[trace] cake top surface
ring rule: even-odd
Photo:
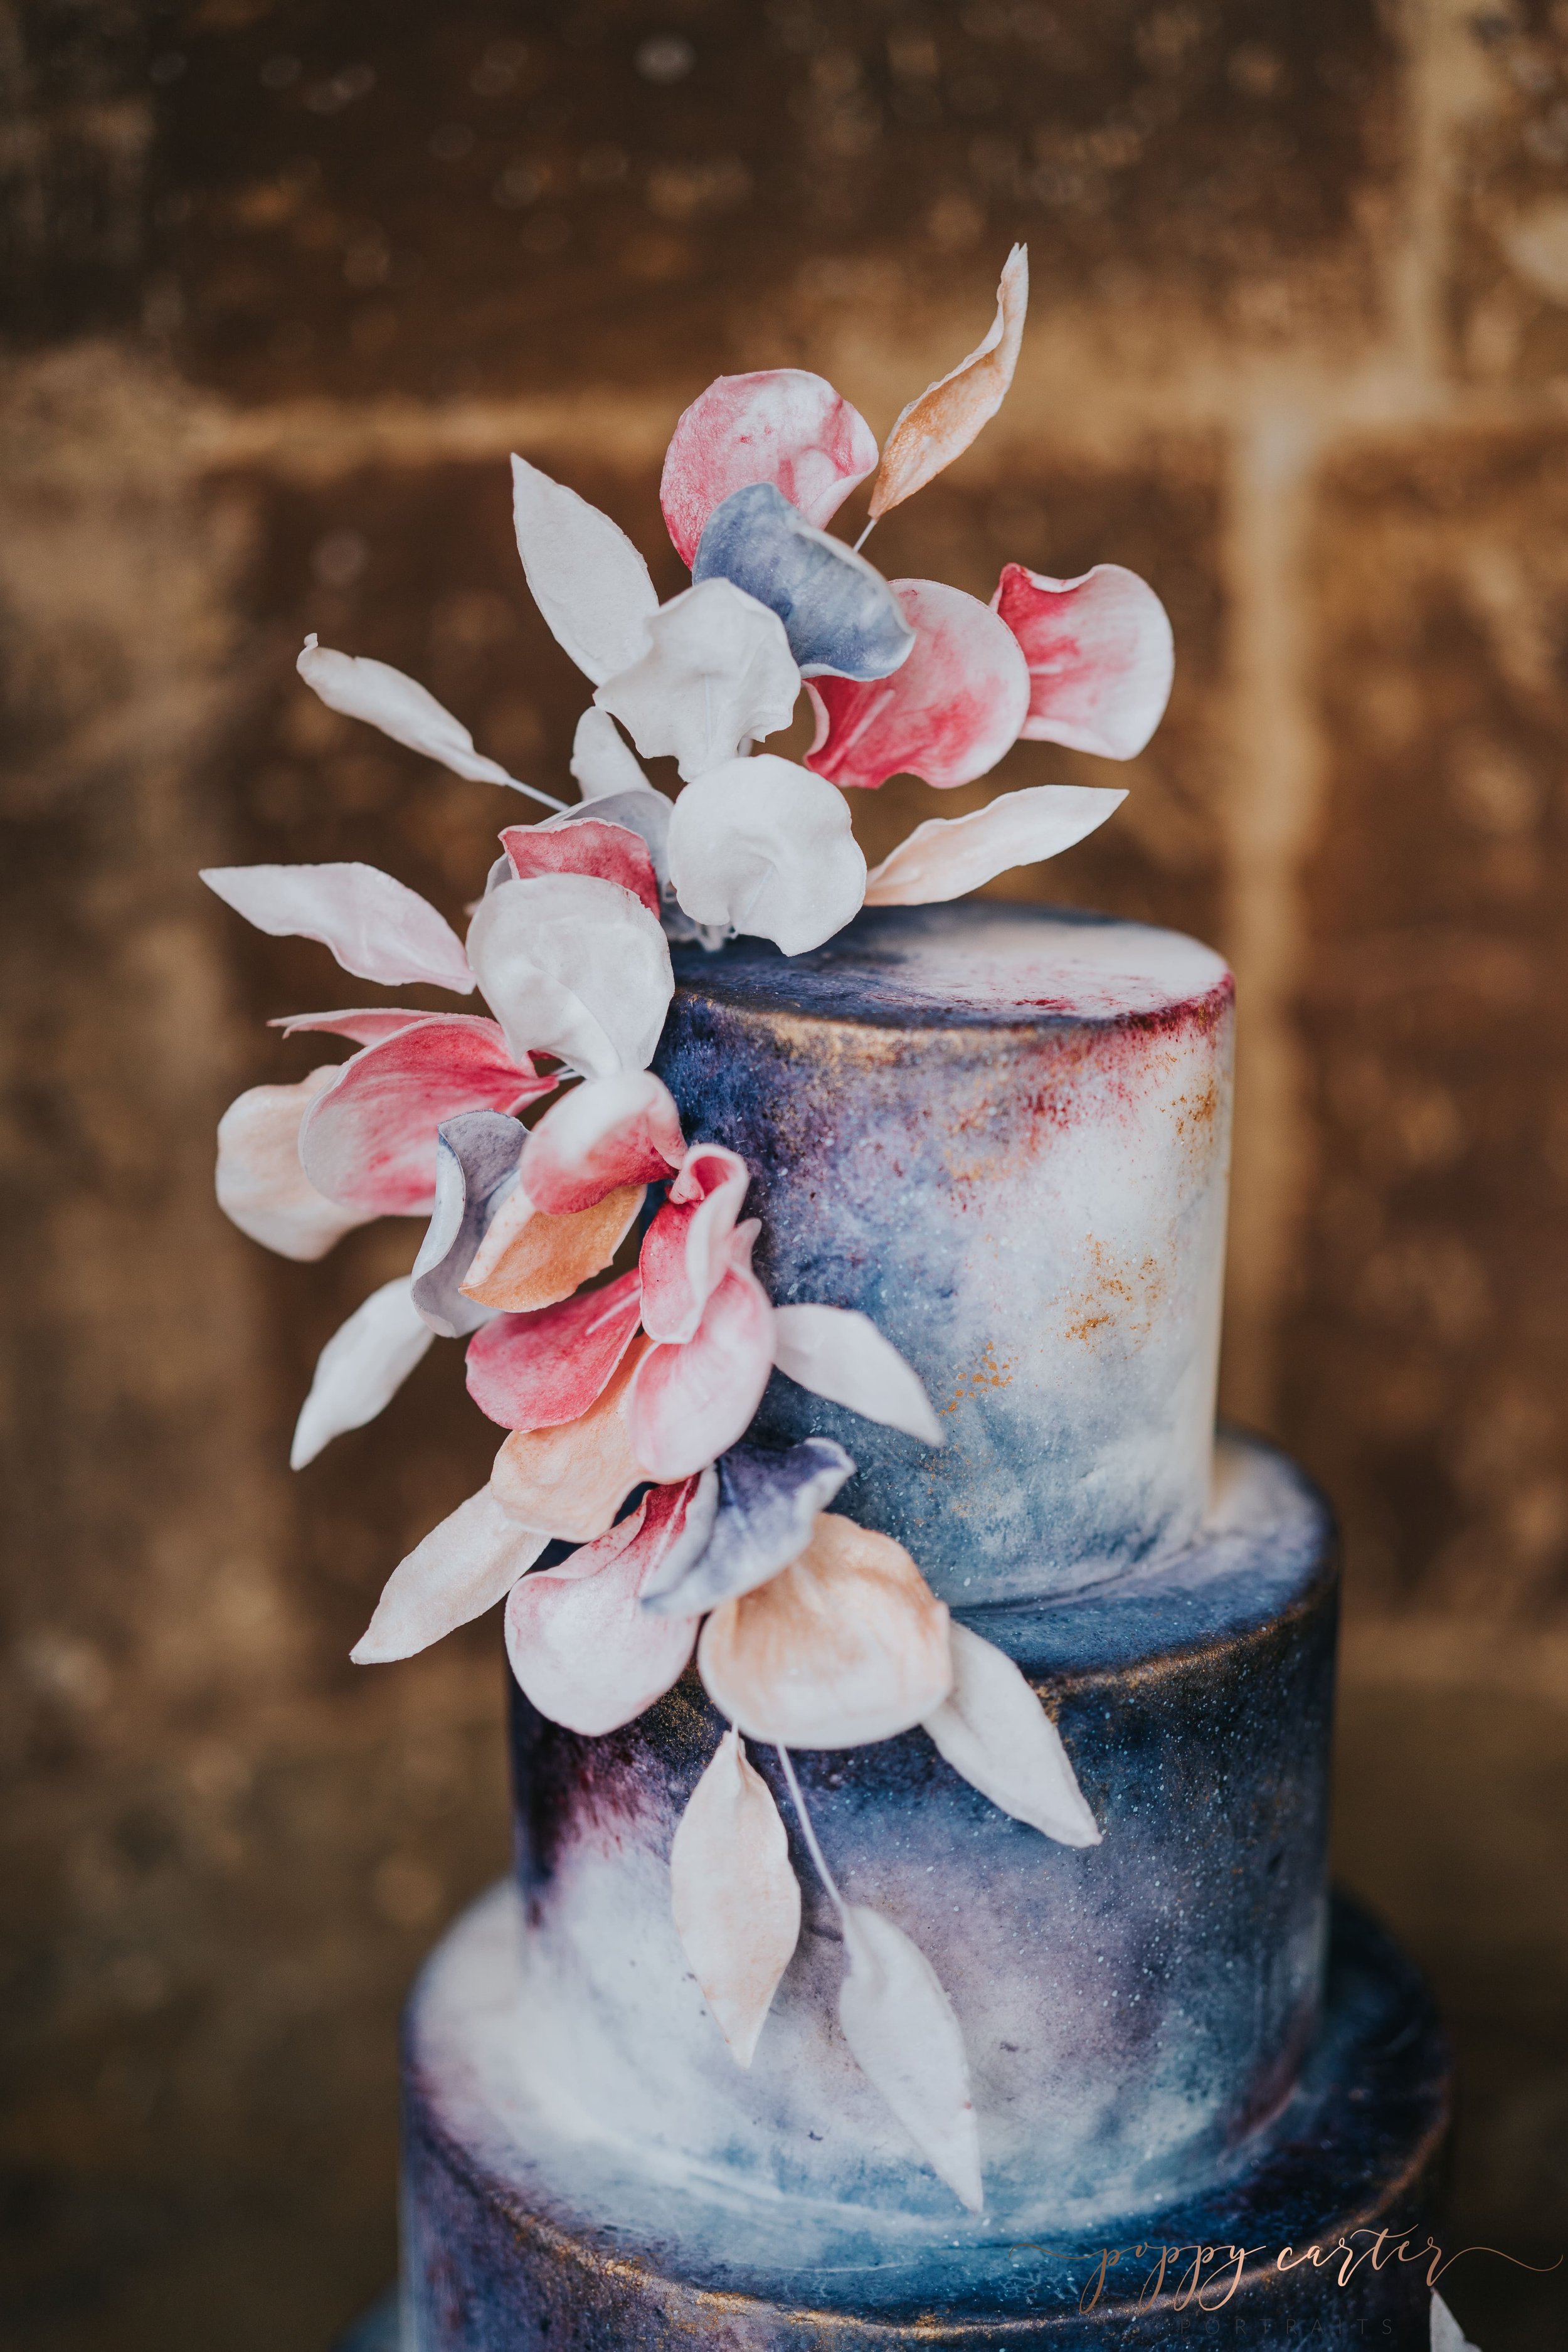
[[[1180,933],[1067,908],[963,903],[920,908],[868,908],[832,940],[805,954],[785,958],[767,942],[742,936],[714,954],[695,947],[677,951],[677,977],[686,988],[737,1010],[785,1013],[897,1028],[1047,1026],[1157,1017],[1207,996],[1229,979],[1226,963],[1214,950]]]

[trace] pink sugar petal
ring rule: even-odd
[[[641,1281],[635,1271],[602,1287],[532,1313],[501,1315],[474,1335],[467,1352],[467,1383],[472,1399],[490,1420],[507,1428],[530,1431],[574,1422],[595,1403],[615,1375],[638,1327]]]
[[[709,1299],[730,1267],[729,1244],[751,1180],[745,1161],[724,1147],[697,1143],[689,1149],[665,1203],[654,1219],[644,1240],[640,1260],[644,1327],[656,1340],[680,1343],[694,1337]]]
[[[1005,566],[991,606],[1017,637],[1028,665],[1031,688],[1028,712],[1020,732],[1026,739],[1048,740],[1118,760],[1131,759],[1148,743],[1166,708],[1173,674],[1173,647],[1170,622],[1157,595],[1138,575],[1116,564],[1103,564],[1073,580],[1055,580],[1012,562]]]
[[[301,936],[324,943],[345,971],[386,986],[422,982],[459,993],[471,993],[476,983],[461,942],[435,908],[394,877],[366,864],[352,862],[317,865],[264,865],[202,869],[201,877],[214,893],[258,929],[275,937]]]
[[[404,1029],[432,1017],[427,1011],[389,1007],[372,1007],[283,1016],[268,1023],[287,1036],[301,1034],[321,1033],[344,1036],[364,1045],[379,1043]]]
[[[841,786],[878,787],[894,773],[914,772],[939,788],[967,783],[989,772],[1016,740],[1028,710],[1030,686],[1027,666],[1014,633],[978,600],[942,583],[902,579],[891,583],[905,614],[916,629],[916,645],[907,662],[889,677],[866,684],[826,677],[806,681],[819,717],[816,740],[805,757],[805,766]]]
[[[310,1181],[334,1200],[370,1214],[428,1214],[435,1199],[437,1131],[445,1119],[475,1108],[510,1112],[552,1090],[557,1081],[513,1060],[498,1024],[475,1016],[434,1014],[360,1052],[341,1067],[332,1085],[311,1105],[300,1132],[300,1157]]]
[[[643,1359],[627,1400],[627,1423],[634,1451],[648,1475],[663,1480],[683,1477],[706,1468],[743,1435],[757,1410],[772,1368],[773,1311],[760,1284],[744,1266],[732,1264],[709,1299],[696,1335],[685,1343],[653,1346]]]
[[[681,1531],[696,1480],[653,1487],[634,1513],[554,1570],[537,1571],[513,1587],[505,1620],[508,1659],[524,1696],[547,1718],[584,1736],[599,1736],[617,1728],[644,1712],[680,1678],[695,1647],[699,1619],[655,1619],[639,1608],[641,1591]]]
[[[519,879],[550,874],[569,873],[593,876],[623,887],[640,899],[657,919],[662,903],[653,861],[643,840],[627,827],[594,818],[576,818],[564,823],[553,818],[534,825],[507,827],[499,837]]]
[[[660,502],[673,544],[689,567],[710,514],[736,489],[759,482],[771,482],[817,528],[825,527],[850,492],[878,464],[876,439],[858,413],[819,376],[797,369],[778,369],[717,378],[680,416],[668,446],[661,479]]]
[[[676,1107],[662,1081],[647,1071],[626,1071],[606,1078],[587,1080],[568,1093],[538,1121],[524,1148],[519,1176],[536,1209],[550,1214],[569,1213],[589,1207],[619,1186],[661,1181],[680,1165],[686,1150]]]

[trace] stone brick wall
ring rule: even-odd
[[[396,1227],[354,1234],[319,1269],[264,1258],[210,1204],[211,1126],[235,1091],[310,1066],[262,1022],[324,997],[322,951],[250,935],[195,884],[202,862],[367,856],[457,912],[485,863],[494,801],[322,710],[290,677],[302,632],[409,667],[522,773],[560,778],[582,688],[526,601],[510,539],[504,457],[517,446],[610,509],[674,586],[653,490],[672,418],[714,373],[789,360],[827,373],[877,426],[975,339],[1008,241],[1030,241],[1034,317],[1009,406],[962,465],[881,528],[879,561],[987,592],[1005,557],[1061,575],[1116,559],[1155,583],[1177,627],[1176,694],[1117,821],[1072,856],[1005,885],[1180,923],[1232,955],[1244,1005],[1227,1402],[1296,1447],[1343,1506],[1351,1561],[1340,1824],[1344,1866],[1433,1969],[1458,2026],[1466,2105],[1453,2231],[1540,2261],[1568,2246],[1568,1891],[1561,1834],[1568,1772],[1568,11],[1542,0],[614,0],[574,5],[40,0],[0,16],[6,351],[0,385],[0,648],[6,676],[5,797],[7,1494],[15,1526],[1,1741],[8,1774],[5,2172],[15,2218],[14,2340],[26,2347],[321,2344],[392,2265],[395,2002],[421,1949],[505,1857],[497,1643],[489,1624],[405,1667],[360,1676],[344,1660],[389,1564],[484,1474],[486,1433],[432,1359],[384,1420],[289,1481],[286,1435],[321,1341],[409,1249]],[[1561,2342],[1562,2286],[1476,2260],[1453,2275],[1453,2299],[1489,2352]],[[895,784],[857,812],[868,847],[988,796]],[[1106,780],[1099,762],[1026,745],[1004,780]]]

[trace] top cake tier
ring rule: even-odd
[[[1055,1593],[1114,1576],[1194,1539],[1205,1508],[1210,1470],[1224,1254],[1230,1114],[1233,984],[1220,958],[1183,935],[1064,909],[971,903],[933,908],[866,910],[826,947],[794,960],[747,938],[719,950],[677,950],[678,989],[656,1066],[676,1096],[689,1137],[724,1143],[746,1157],[755,1178],[745,1213],[763,1219],[756,1268],[775,1303],[816,1301],[866,1312],[921,1373],[947,1437],[939,1451],[829,1404],[775,1373],[755,1433],[787,1442],[814,1432],[839,1438],[859,1466],[838,1507],[903,1542],[938,1593],[956,1606]]]

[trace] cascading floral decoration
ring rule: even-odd
[[[398,1565],[353,1657],[364,1664],[407,1657],[502,1601],[511,1672],[545,1717],[590,1737],[624,1726],[669,1690],[691,1662],[729,1725],[679,1824],[670,1856],[674,1919],[694,1973],[735,2059],[747,2066],[799,1932],[801,1901],[783,1821],[743,1742],[775,1745],[806,1848],[841,1920],[847,1964],[839,2016],[850,2049],[936,2170],[973,2210],[983,2200],[975,2123],[959,2023],[927,1960],[892,1921],[842,1897],[802,1804],[788,1750],[844,1748],[924,1727],[947,1760],[1005,1811],[1071,1845],[1100,1839],[1054,1726],[1011,1661],[947,1614],[903,1547],[828,1508],[856,1464],[827,1438],[773,1449],[746,1436],[771,1371],[935,1445],[942,1433],[918,1377],[866,1317],[825,1304],[773,1307],[752,1271],[748,1167],[731,1150],[684,1136],[676,1103],[651,1068],[674,988],[668,941],[762,935],[790,956],[818,947],[866,905],[934,903],[1068,847],[1111,814],[1123,792],[1052,785],[1005,793],[970,816],[922,824],[868,876],[844,795],[908,771],[947,787],[984,776],[1020,736],[1129,759],[1159,723],[1172,681],[1171,630],[1154,593],[1115,564],[1065,581],[1006,564],[990,605],[938,581],[888,581],[826,525],[873,473],[868,530],[971,443],[1011,383],[1027,303],[1026,255],[1014,248],[985,341],[902,412],[880,454],[865,420],[820,377],[791,368],[717,380],[679,418],[665,460],[660,504],[693,585],[660,606],[644,561],[616,523],[525,461],[513,458],[516,534],[527,583],[556,638],[594,684],[570,761],[582,797],[569,808],[477,752],[468,731],[412,678],[307,640],[298,670],[321,698],[468,778],[521,791],[553,813],[507,827],[464,943],[422,898],[363,864],[209,869],[205,882],[256,926],[322,941],[346,971],[389,988],[418,982],[485,1000],[492,1016],[379,1007],[300,1014],[276,1025],[350,1039],[349,1059],[240,1096],[218,1127],[217,1200],[246,1234],[292,1259],[319,1259],[351,1228],[383,1214],[429,1216],[411,1274],[375,1291],[326,1345],[297,1424],[293,1466],[381,1411],[436,1337],[466,1339],[469,1394],[507,1433],[488,1482]],[[804,682],[818,723],[804,765],[754,747],[790,723]],[[632,750],[675,758],[684,786],[673,803],[650,785]],[[633,1270],[602,1281],[654,1189],[659,1193]]]

